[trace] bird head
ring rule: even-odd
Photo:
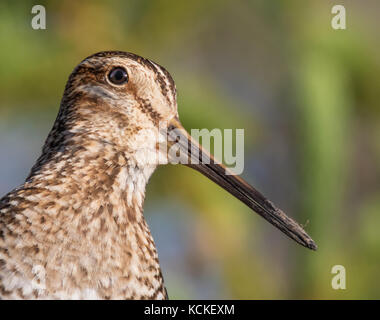
[[[159,131],[160,126],[166,126],[174,118],[178,118],[175,84],[171,76],[164,68],[149,60],[131,53],[111,51],[113,52],[101,52],[84,59],[74,70],[68,79],[56,124],[60,124],[62,131],[66,131],[65,139],[77,140],[81,138],[97,140],[114,146],[119,150],[128,154],[130,158],[134,158],[139,165],[154,165],[167,162],[166,154],[157,152],[158,142],[163,138]]]

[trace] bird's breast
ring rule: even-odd
[[[49,170],[47,176],[38,175],[3,199],[0,220],[0,228],[2,235],[0,243],[0,298],[68,299],[164,299],[166,295],[155,245],[148,226],[143,215],[142,205],[148,174],[134,167],[117,166],[116,160],[102,169],[100,164],[91,168],[77,170],[64,165],[55,177]],[[104,163],[104,157],[97,160]],[[65,171],[70,170],[70,175]]]

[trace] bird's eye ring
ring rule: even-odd
[[[127,83],[128,81],[128,74],[126,70],[124,68],[120,67],[115,67],[109,72],[108,77],[109,81],[113,84],[117,85],[121,85]]]

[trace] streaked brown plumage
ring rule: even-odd
[[[143,203],[146,183],[157,165],[168,161],[167,154],[160,154],[161,159],[157,159],[157,147],[162,138],[157,130],[158,125],[162,120],[184,132],[178,121],[175,84],[169,73],[163,68],[151,61],[130,53],[120,52],[101,52],[87,58],[80,63],[69,77],[56,121],[44,145],[42,154],[33,167],[25,183],[8,194],[0,200],[0,298],[43,299],[166,299],[166,294],[155,245],[143,215]],[[296,241],[315,250],[315,244],[299,226],[243,181],[235,177],[219,181],[222,174],[212,166],[198,166],[197,169],[221,185]],[[116,67],[127,71],[127,81],[118,86],[110,81],[110,74]]]

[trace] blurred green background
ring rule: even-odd
[[[156,242],[170,298],[307,299],[380,299],[380,233],[380,48],[379,36],[380,3],[376,1],[322,1],[318,0],[246,1],[201,0],[175,1],[120,0],[116,1],[39,1],[47,10],[47,30],[33,30],[30,26],[34,1],[1,1],[0,9],[0,195],[22,183],[38,155],[56,116],[65,83],[74,66],[88,55],[103,50],[121,50],[133,52],[156,61],[170,71],[177,84],[180,119],[186,128],[245,128],[245,168],[243,176],[286,212],[298,220],[319,245],[318,252],[311,252],[296,244],[221,189],[193,170],[180,166],[160,167],[153,176],[147,190],[145,213]],[[334,4],[344,4],[347,14],[347,30],[333,30],[331,9]],[[346,290],[333,290],[331,269],[335,265],[345,265],[347,275]]]

